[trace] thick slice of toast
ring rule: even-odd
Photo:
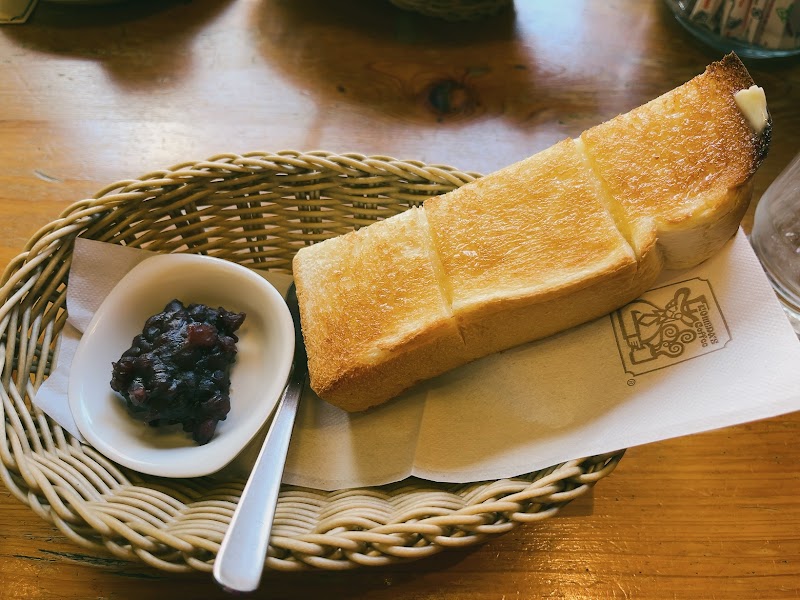
[[[293,265],[313,389],[323,398],[332,399],[351,410],[362,409],[373,403],[376,395],[395,394],[410,386],[409,375],[415,382],[439,374],[446,363],[451,368],[466,361],[462,339],[452,312],[441,291],[440,277],[432,257],[432,249],[425,216],[422,208],[415,208],[357,231],[304,248]]]
[[[605,314],[633,300],[651,285],[663,268],[683,268],[697,264],[715,252],[736,230],[751,196],[751,177],[766,154],[771,128],[754,129],[738,107],[735,95],[754,84],[742,63],[731,54],[689,82],[640,107],[519,162],[385,221],[300,250],[293,262],[312,387],[320,397],[349,411],[363,410],[394,397],[412,385],[484,355],[551,334]]]
[[[569,138],[531,157],[447,194],[427,200],[424,204],[438,257],[441,261],[444,285],[470,355],[478,356],[559,331],[611,311],[619,301],[613,289],[620,286],[626,299],[633,289],[644,291],[652,282],[652,277],[642,277],[636,255],[620,231],[608,209],[597,180],[586,166],[578,145]],[[569,297],[584,289],[603,284],[603,293],[591,293],[597,300],[589,304],[584,300],[568,311],[566,305],[550,305],[549,300]]]
[[[757,136],[738,107],[735,98],[736,93],[753,85],[750,75],[736,56],[731,54],[682,86],[622,115],[585,131],[580,137],[589,161],[617,208],[618,220],[627,225],[631,243],[639,252],[657,240],[668,269],[688,268],[709,257],[736,231],[749,203],[751,178],[766,154],[770,136],[769,128]]]

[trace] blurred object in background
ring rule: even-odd
[[[490,17],[513,4],[513,0],[390,0],[392,4],[402,9],[414,11],[429,16],[441,18],[450,21],[467,21]]]
[[[25,23],[33,12],[39,1],[40,0],[0,0],[0,24],[20,24]],[[63,4],[98,4],[96,5],[118,3],[127,0],[43,0],[41,1]]]
[[[800,1],[796,0],[664,0],[679,22],[697,38],[711,47],[725,52],[734,51],[742,58],[774,58],[800,55]]]
[[[0,0],[0,24],[11,23],[17,24],[26,22],[36,5],[37,0]]]

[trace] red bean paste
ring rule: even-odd
[[[113,365],[111,387],[125,399],[127,407],[133,417],[152,426],[179,424],[201,445],[210,442],[219,421],[225,420],[230,408],[230,371],[236,359],[238,337],[235,333],[243,323],[246,314],[230,312],[221,307],[215,309],[202,304],[190,304],[187,308],[180,300],[171,300],[163,311],[148,318],[141,333],[134,338],[131,345]]]

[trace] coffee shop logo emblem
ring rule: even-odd
[[[625,371],[635,376],[667,367],[724,348],[731,338],[727,324],[717,302],[710,284],[707,280],[696,278],[648,291],[641,297],[613,313],[611,318],[618,347]]]

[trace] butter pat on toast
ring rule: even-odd
[[[390,399],[417,383],[488,354],[555,333],[606,314],[631,301],[649,288],[664,268],[688,268],[708,258],[734,234],[751,198],[751,179],[767,152],[771,128],[765,103],[763,127],[753,120],[760,109],[750,76],[735,54],[727,56],[694,79],[650,102],[525,159],[382,222],[300,249],[293,262],[312,389],[322,398],[346,410],[360,411]],[[748,116],[740,108],[744,90]]]

